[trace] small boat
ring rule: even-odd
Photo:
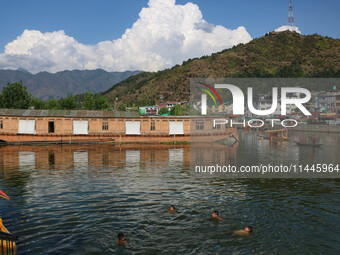
[[[17,239],[18,238],[14,236],[10,234],[10,233],[2,223],[2,218],[0,218],[0,240],[1,238],[0,245],[0,254],[2,255],[9,254],[13,255],[17,253],[16,243],[15,242]]]
[[[2,218],[0,218],[0,254],[3,255],[13,255],[17,253],[16,243],[14,242],[16,242],[18,238],[10,233],[3,224],[2,222]],[[8,200],[10,200],[10,199],[4,192],[0,190],[0,197],[2,197]]]
[[[319,147],[323,144],[313,143],[307,143],[303,142],[293,141],[299,146],[310,146],[315,147]]]
[[[265,133],[269,133],[269,139],[271,140],[284,141],[288,141],[288,130],[286,129],[281,129],[279,130],[269,130],[265,131]]]

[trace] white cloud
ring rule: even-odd
[[[300,34],[301,34],[301,31],[299,31],[299,28],[294,26],[295,27],[291,26],[282,26],[280,27],[276,29],[275,28],[275,32],[280,32],[290,30],[288,31],[296,32]]]
[[[110,71],[141,70],[150,71],[157,71],[178,64],[189,58],[198,57],[216,52],[240,43],[246,43],[250,41],[251,37],[245,28],[241,26],[233,31],[222,26],[210,24],[203,19],[201,11],[196,4],[190,3],[183,5],[177,5],[174,0],[149,0],[148,7],[141,10],[139,14],[139,19],[117,40],[100,42],[95,45],[85,45],[66,35],[62,30],[48,33],[32,30],[25,30],[21,36],[6,45],[4,53],[0,55],[0,69],[15,69],[21,67],[33,72],[46,71],[53,72],[76,69],[93,69],[100,68]]]

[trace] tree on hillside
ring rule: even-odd
[[[151,105],[155,105],[155,100],[156,99],[152,98],[151,99],[145,96],[143,96],[142,99],[137,102],[138,105],[141,106]]]
[[[109,103],[107,98],[99,94],[97,94],[94,99],[95,103],[95,110],[112,110],[112,108],[110,104]]]
[[[61,108],[61,109],[68,110],[72,110],[77,109],[77,104],[76,100],[74,96],[69,94],[66,98],[63,98],[59,99],[59,104]]]
[[[44,101],[38,98],[34,97],[33,96],[30,103],[30,107],[32,107],[37,110],[44,109],[48,108],[47,107],[47,103]]]
[[[1,108],[14,109],[26,109],[30,106],[31,98],[32,98],[31,93],[29,93],[26,86],[23,86],[22,81],[18,82],[12,83],[8,83],[6,87],[4,87],[0,96],[0,106]]]
[[[58,100],[54,99],[50,99],[47,103],[47,108],[50,110],[56,110],[61,108],[59,104]]]
[[[82,108],[86,110],[95,110],[95,102],[93,93],[89,92],[88,91],[85,95],[84,99],[82,103]]]
[[[303,70],[301,66],[302,65],[294,61],[288,66],[284,66],[277,70],[276,76],[279,77],[293,78],[294,77],[302,77],[303,75]]]
[[[191,110],[192,110],[190,106],[190,104],[185,104],[187,105],[182,106],[183,115],[190,115],[191,114]]]
[[[158,112],[160,115],[169,114],[168,108],[164,106],[165,107],[161,107]]]
[[[122,103],[120,103],[118,107],[118,111],[126,111],[126,105]]]
[[[109,103],[107,98],[99,94],[94,95],[93,93],[89,92],[87,92],[82,103],[82,108],[86,110],[111,110],[111,106]]]
[[[182,116],[183,114],[183,110],[181,106],[181,105],[178,104],[171,108],[170,113],[170,115],[175,116]]]

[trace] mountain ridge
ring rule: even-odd
[[[188,101],[190,92],[190,78],[209,78],[248,77],[260,78],[279,77],[340,77],[340,39],[334,39],[317,35],[302,35],[292,32],[287,31],[283,32],[274,32],[268,33],[264,36],[255,39],[246,44],[241,44],[211,55],[185,61],[180,65],[158,72],[144,72],[130,77],[104,92],[102,94],[108,97],[111,101],[117,97],[119,102],[125,103],[129,105],[140,105],[154,103],[159,103],[163,100]]]
[[[127,78],[132,75],[138,74],[140,71],[110,72],[101,69],[89,70],[66,70],[55,73],[51,73],[43,71],[36,74],[32,74],[26,70],[20,68],[16,70],[0,70],[0,90],[9,83],[21,81],[35,97],[45,100],[52,98],[58,98],[65,97],[69,94],[77,95],[85,93],[89,91],[93,93],[99,93],[111,87],[115,84]]]

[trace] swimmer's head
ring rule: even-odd
[[[125,241],[125,237],[124,233],[120,232],[122,233],[118,233],[117,237],[118,239],[118,241]]]
[[[173,206],[171,206],[170,209],[171,212],[174,212],[175,211],[175,207]]]
[[[214,218],[218,218],[219,216],[219,215],[218,211],[213,211],[212,216]]]
[[[244,230],[249,233],[251,233],[253,231],[253,227],[251,226],[247,226],[247,228],[246,226]]]

